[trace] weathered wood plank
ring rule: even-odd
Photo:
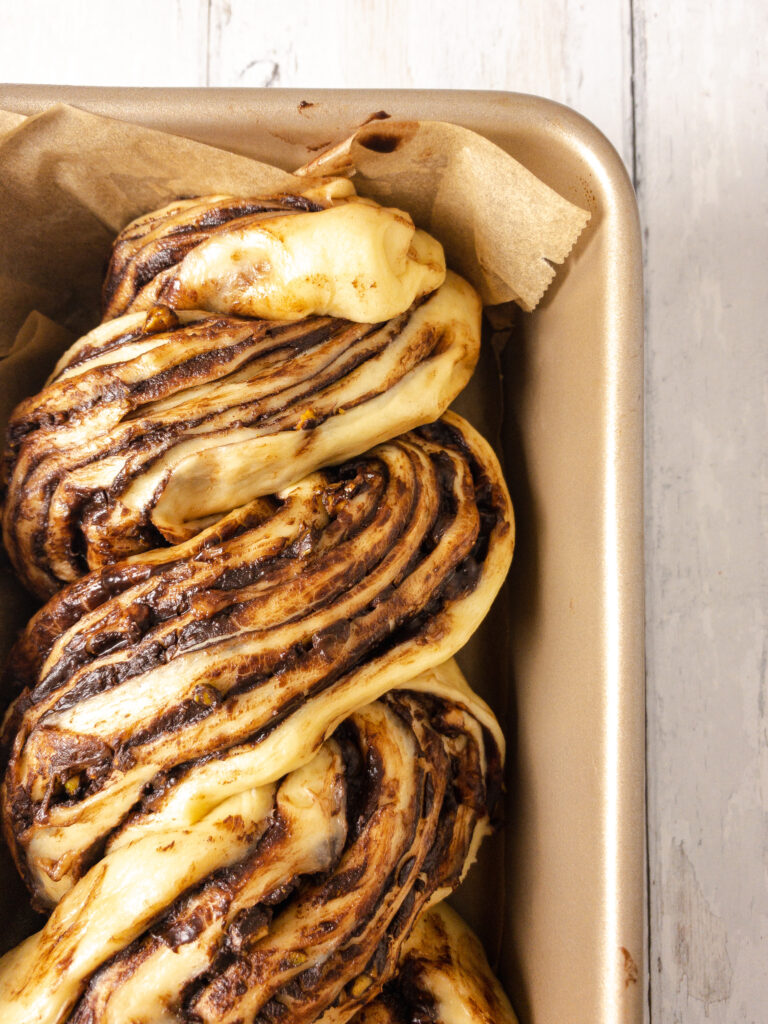
[[[51,84],[145,86],[198,86],[206,83],[209,0],[132,0],[126,5],[93,0],[30,0],[24,3],[4,3],[0,31],[0,77],[5,82]]]
[[[577,4],[556,0],[547,5],[460,0],[439,6],[402,0],[333,0],[320,8],[311,0],[259,0],[137,0],[129,5],[104,4],[91,0],[31,0],[5,9],[0,37],[0,76],[5,82],[92,85],[119,85],[356,87],[508,89],[547,95],[581,111],[606,133],[628,164],[632,161],[629,1],[596,0]]]
[[[335,0],[320,7],[311,0],[264,0],[257,4],[211,0],[209,84],[214,85],[277,85],[285,87],[455,88],[512,90],[546,95],[577,109],[596,123],[631,164],[631,124],[629,4],[601,0],[575,4],[560,0],[545,4],[460,0],[442,4],[414,3],[404,0]]]
[[[768,756],[764,636],[768,573],[760,557],[768,480],[761,452],[765,430],[765,328],[757,307],[768,271],[765,241],[768,187],[764,73],[768,15],[752,0],[710,5],[634,0],[636,136],[641,209],[647,237],[648,357],[647,365],[648,687],[652,1004],[654,1022],[762,1020],[768,992],[766,863],[768,859]],[[137,0],[128,7],[77,0],[33,0],[4,10],[0,47],[1,76],[7,81],[88,84],[445,87],[516,89],[549,95],[582,111],[609,136],[630,166],[633,159],[629,5],[600,0],[538,4],[455,1],[442,5],[391,0],[341,0],[328,4],[210,0]]]
[[[647,616],[649,850],[651,889],[651,1004],[654,1023],[764,1021],[768,1002],[768,887],[768,741],[766,659],[768,576],[765,552],[766,500],[766,357],[765,300],[768,275],[768,144],[765,73],[768,8],[748,0],[710,5],[636,0],[635,35],[639,196],[647,243]]]

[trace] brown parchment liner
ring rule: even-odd
[[[564,199],[499,147],[471,130],[448,123],[427,121],[413,122],[376,120],[360,127],[352,136],[331,148],[296,172],[309,175],[349,175],[358,191],[382,203],[407,210],[417,223],[443,242],[451,265],[477,288],[485,305],[515,301],[526,311],[534,310],[556,273],[550,262],[563,263],[591,215]]]
[[[0,109],[0,358],[0,430],[17,402],[40,387],[60,353],[80,334],[98,324],[100,291],[105,264],[116,234],[131,220],[178,197],[220,192],[244,195],[306,188],[308,176],[351,175],[358,192],[409,211],[418,225],[432,232],[445,246],[448,262],[478,288],[486,304],[516,300],[526,310],[535,306],[555,273],[549,262],[565,260],[590,215],[562,198],[496,145],[467,129],[441,122],[373,121],[293,175],[270,165],[186,139],[60,104],[30,118]],[[0,655],[7,649],[29,606],[14,599],[5,603],[21,610],[0,626]],[[18,589],[6,566],[0,568],[0,599],[17,595]]]
[[[306,187],[306,180],[259,162],[182,138],[60,105],[29,119],[0,110],[0,303],[4,313],[0,329],[0,355],[8,352],[27,314],[34,308],[79,333],[94,326],[104,263],[115,235],[132,219],[177,197],[226,192],[244,195]],[[386,204],[400,206],[443,242],[451,265],[476,285],[486,304],[516,300],[526,309],[534,308],[555,273],[548,260],[563,262],[590,216],[559,196],[498,147],[469,130],[441,122],[388,122],[366,125],[339,147],[320,157],[301,173],[353,173],[357,190]]]
[[[301,178],[264,163],[169,134],[59,105],[31,118],[0,110],[0,406],[0,431],[17,402],[41,387],[59,355],[82,333],[98,324],[100,291],[105,264],[115,235],[132,219],[177,197],[222,192],[244,195],[306,188],[306,175],[351,175],[358,193],[404,209],[444,244],[449,264],[473,282],[487,304],[515,301],[526,310],[535,307],[555,273],[550,263],[566,259],[590,215],[559,196],[497,146],[469,130],[438,122],[374,122],[298,171]],[[33,600],[21,590],[4,556],[0,560],[0,601],[7,614],[0,618],[0,659],[34,610]],[[492,440],[497,434],[500,409],[488,389],[495,376],[495,355],[485,350],[475,379],[458,403],[484,409],[479,425]],[[1,915],[10,919],[18,894],[6,893],[0,900]]]

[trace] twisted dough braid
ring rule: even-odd
[[[354,187],[343,179],[333,179],[323,188],[311,187],[300,194],[242,198],[225,195],[215,195],[179,200],[135,219],[122,230],[114,242],[102,290],[103,319],[107,320],[124,315],[136,303],[136,308],[149,308],[159,302],[158,297],[171,271],[195,248],[223,230],[304,212],[318,212],[332,207],[334,202],[354,193]]]
[[[492,1022],[496,1024],[516,1024],[516,1018],[507,998],[490,969],[481,944],[459,916],[447,904],[443,903],[429,910],[419,918],[403,947],[397,973],[391,982],[387,983],[380,997],[367,1004],[355,1018],[354,1024],[409,1024],[438,1021],[442,1024],[465,1024],[469,1021]]]
[[[2,820],[12,854],[38,908],[52,910],[46,925],[0,961],[0,1012],[8,1024],[275,1024],[494,1020],[514,1024],[514,1017],[476,942],[454,915],[435,906],[460,883],[491,823],[501,786],[504,741],[496,719],[449,660],[479,625],[507,573],[514,544],[514,518],[500,469],[491,449],[464,420],[444,410],[470,377],[479,352],[479,300],[468,284],[446,270],[442,248],[401,213],[357,197],[348,182],[327,181],[291,196],[181,200],[128,226],[116,243],[104,290],[105,322],[65,352],[45,390],[20,405],[11,420],[3,468],[5,544],[25,584],[50,600],[33,619],[12,653],[7,672],[19,693],[3,721]]]
[[[383,440],[438,417],[469,379],[478,356],[480,306],[475,292],[461,279],[451,273],[438,290],[391,321],[375,325],[315,317],[292,324],[165,310],[125,316],[86,335],[63,356],[45,390],[21,403],[11,418],[3,473],[6,484],[3,523],[5,545],[17,571],[30,589],[44,597],[86,572],[163,543],[184,540],[232,509],[291,484],[322,465],[355,456]]]
[[[421,910],[448,894],[460,881],[488,824],[500,783],[501,755],[491,731],[483,727],[463,702],[407,690],[396,691],[350,715],[310,762],[273,785],[250,788],[228,798],[194,822],[161,829],[149,822],[129,841],[113,847],[62,899],[44,929],[0,962],[0,1001],[8,1024],[35,1019],[40,1024],[108,1022],[140,1024],[179,1021],[233,1024],[238,1021],[345,1022],[380,992],[396,970],[400,950]],[[468,698],[487,717],[477,698]]]
[[[455,654],[482,620],[506,573],[513,550],[512,511],[498,464],[487,443],[464,421],[451,413],[442,420],[380,446],[364,457],[317,473],[272,499],[245,507],[181,547],[162,549],[88,576],[56,596],[32,621],[10,663],[23,692],[8,713],[5,730],[11,750],[3,788],[6,834],[19,867],[41,906],[54,904],[117,836],[132,833],[145,812],[168,823],[182,819],[211,792],[230,793],[245,765],[252,785],[274,780],[302,762],[348,713]]]
[[[386,320],[404,311],[416,300],[440,286],[446,274],[443,247],[427,233],[416,229],[410,215],[354,195],[354,188],[347,179],[333,179],[309,187],[303,194],[239,199],[228,196],[213,196],[177,202],[133,222],[117,238],[103,287],[104,319],[164,303],[179,309],[202,309],[282,320],[294,320],[314,314],[331,315],[361,322]]]

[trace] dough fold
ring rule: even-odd
[[[410,1024],[414,1021],[428,1020],[448,1024],[469,1024],[476,1021],[485,1024],[517,1024],[517,1019],[505,994],[491,970],[480,942],[458,915],[445,903],[441,903],[420,917],[403,947],[397,973],[385,987],[380,997],[370,1002],[354,1019],[354,1024]]]
[[[416,229],[409,214],[355,195],[353,185],[346,179],[330,179],[326,184],[310,186],[304,194],[240,199],[225,194],[179,201],[128,224],[115,242],[103,289],[104,319],[165,303],[177,309],[201,309],[278,320],[294,320],[317,314],[364,322],[387,320],[404,312],[415,300],[439,287],[445,278],[446,266],[442,245],[426,232]]]
[[[452,891],[463,876],[487,827],[500,786],[501,755],[490,732],[461,704],[425,693],[395,691],[351,714],[310,761],[273,785],[252,788],[225,800],[197,822],[158,831],[150,827],[124,845],[112,849],[63,897],[43,929],[0,961],[0,1006],[5,1024],[58,1024],[196,1022],[227,1024],[244,1021],[346,1021],[380,992],[396,972],[400,953],[419,913]]]
[[[289,324],[158,308],[148,314],[134,313],[100,326],[69,348],[43,391],[21,403],[10,418],[4,464],[3,538],[16,571],[32,591],[45,599],[66,582],[140,551],[185,540],[238,506],[286,487],[326,464],[341,462],[407,430],[436,419],[468,382],[477,360],[480,341],[480,303],[474,290],[451,272],[442,287],[394,319],[379,324],[354,324],[346,320],[316,317]]]
[[[93,573],[60,592],[31,621],[10,659],[9,671],[20,694],[7,714],[3,732],[9,759],[2,790],[5,832],[18,866],[40,906],[53,906],[107,850],[123,845],[147,828],[164,829],[192,824],[225,798],[276,780],[305,763],[350,713],[397,687],[420,688],[418,678],[456,654],[479,625],[503,581],[512,556],[514,532],[511,505],[496,458],[486,442],[462,418],[448,413],[442,420],[379,446],[364,456],[316,473],[273,497],[247,505],[181,546],[159,549]],[[440,675],[424,684],[432,694],[462,687]]]

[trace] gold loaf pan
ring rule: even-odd
[[[633,191],[618,155],[594,126],[569,109],[540,98],[510,93],[431,91],[180,90],[2,86],[0,107],[32,115],[59,101],[178,134],[292,169],[381,111],[396,118],[452,121],[487,136],[572,202],[589,208],[593,219],[534,314],[513,316],[510,338],[497,363],[488,345],[473,383],[457,405],[500,448],[516,512],[518,544],[510,579],[488,620],[459,659],[471,682],[499,714],[510,745],[504,830],[489,845],[455,901],[479,933],[524,1024],[613,1024],[642,1021],[645,993],[643,590],[642,529],[642,284],[640,235]],[[30,926],[21,886],[3,860],[4,923],[7,938]]]

